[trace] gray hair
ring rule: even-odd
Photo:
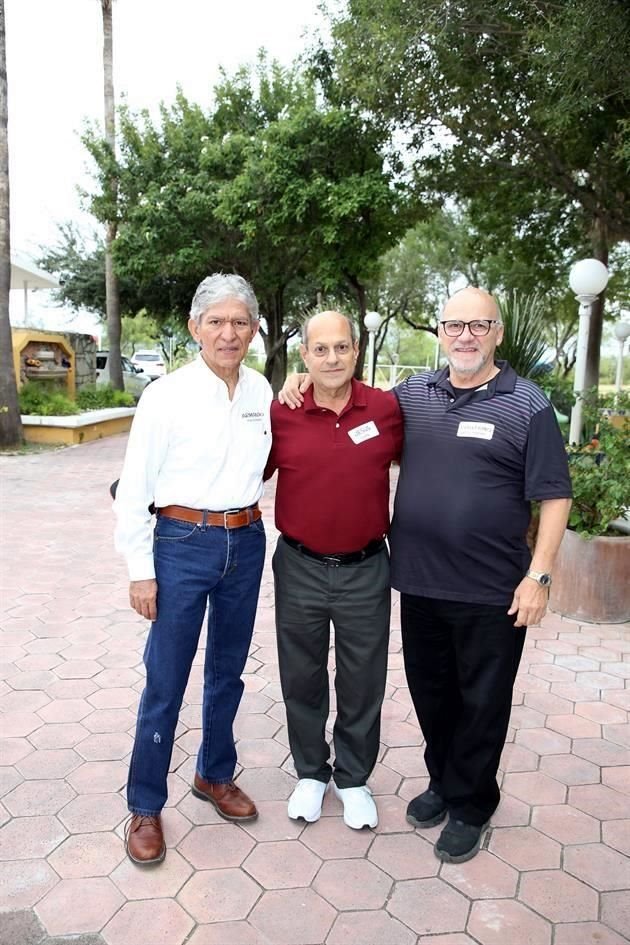
[[[303,323],[301,333],[301,340],[304,347],[308,348],[308,330],[311,320],[321,314],[335,314],[346,321],[350,330],[351,340],[353,345],[357,342],[358,336],[355,322],[349,317],[343,313],[335,311],[333,312],[319,312],[311,314]]]
[[[256,322],[259,318],[259,306],[252,286],[242,277],[236,274],[215,273],[205,278],[198,286],[191,304],[190,317],[199,324],[202,317],[209,307],[226,299],[233,298],[241,302],[246,306],[251,321]]]

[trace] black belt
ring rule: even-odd
[[[360,551],[348,553],[328,554],[322,554],[314,551],[308,548],[299,542],[283,534],[282,538],[289,546],[306,556],[329,566],[336,567],[358,563],[378,553],[387,547],[384,539],[380,539],[372,541]]]

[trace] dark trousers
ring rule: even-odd
[[[452,816],[467,823],[481,825],[487,821],[498,806],[500,794],[496,776],[510,717],[513,685],[524,645],[526,628],[514,628],[514,616],[507,616],[507,607],[473,604],[401,594],[402,639],[406,675],[418,720],[426,741],[425,760],[430,776],[430,788],[444,799]]]
[[[298,777],[328,782],[332,771],[325,728],[329,712],[328,656],[331,620],[335,630],[337,716],[333,731],[335,753],[334,780],[341,789],[364,785],[376,762],[380,736],[380,712],[385,689],[390,613],[389,557],[386,549],[359,563],[343,566],[331,566],[304,556],[280,538],[273,559],[277,637],[281,686],[287,713],[289,741]]]

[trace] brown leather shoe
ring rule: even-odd
[[[191,792],[197,797],[213,804],[220,816],[229,821],[252,821],[258,817],[258,812],[254,803],[246,794],[231,781],[227,783],[211,783],[204,780],[196,772]]]
[[[133,814],[127,823],[125,829],[125,844],[127,853],[130,859],[135,863],[142,866],[159,864],[165,859],[166,851],[160,815],[153,816]]]

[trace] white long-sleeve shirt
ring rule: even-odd
[[[233,400],[229,399],[227,386],[205,363],[200,355],[192,363],[154,382],[145,389],[135,414],[114,506],[117,519],[115,534],[115,548],[125,556],[131,581],[154,578],[152,522],[148,507],[152,501],[158,507],[174,504],[193,508],[219,511],[247,507],[257,502],[263,491],[262,476],[271,445],[270,410],[272,391],[266,379],[257,372],[241,365]]]

